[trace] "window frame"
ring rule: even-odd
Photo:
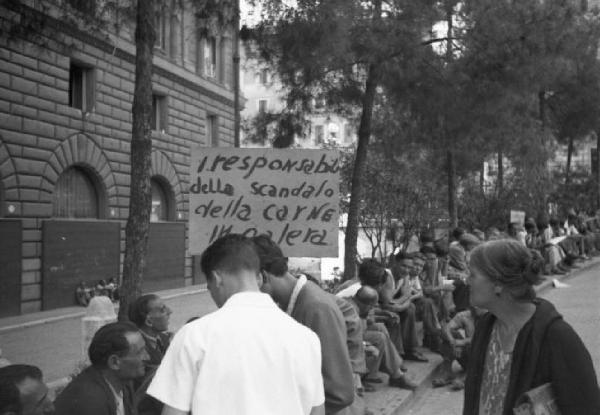
[[[94,67],[77,61],[71,61],[69,67],[68,98],[68,105],[73,108],[80,110],[83,113],[93,112],[95,105],[96,83],[96,71]],[[77,97],[75,97],[76,89],[80,90]],[[75,80],[74,78],[77,73],[77,85],[75,85]]]

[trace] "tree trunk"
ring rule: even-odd
[[[570,184],[570,174],[572,159],[574,140],[572,136],[569,139],[568,143],[567,160],[565,175],[565,187],[566,187],[565,191],[568,191],[568,188]]]
[[[123,270],[122,292],[120,298],[119,321],[128,320],[128,306],[141,293],[141,289],[145,264],[151,207],[151,188],[150,181],[152,144],[150,119],[152,108],[152,87],[153,53],[155,38],[155,30],[154,25],[156,14],[156,7],[155,0],[137,1],[137,12],[135,37],[136,47],[136,61],[135,86],[132,113],[133,122],[131,148],[131,170],[129,212],[126,228],[126,240]]]
[[[456,173],[454,157],[454,153],[447,129],[447,120],[448,114],[445,114],[446,119],[444,121],[442,127],[442,132],[444,135],[446,144],[448,149],[447,154],[448,195],[448,211],[451,227],[454,228],[458,226],[457,203],[456,186],[455,179]],[[446,64],[450,65],[453,60],[453,47],[452,43],[453,29],[453,17],[455,1],[453,0],[446,0],[445,6],[447,29],[446,54]]]
[[[504,179],[503,158],[503,154],[501,150],[499,150],[497,156],[498,169],[497,176],[497,187],[498,195],[502,195],[503,191],[504,183]]]
[[[449,149],[447,153],[447,165],[448,187],[448,212],[450,220],[451,227],[455,229],[458,225],[457,204],[455,177],[456,173],[455,168],[454,153],[452,149]]]
[[[599,129],[596,133],[597,138],[596,155],[596,175],[597,195],[597,201],[596,205],[597,209],[600,209],[600,131]]]
[[[356,275],[356,264],[358,232],[358,220],[360,203],[363,192],[363,184],[362,180],[365,173],[369,141],[370,139],[373,108],[379,75],[379,67],[375,64],[371,64],[369,67],[364,97],[363,97],[361,118],[358,133],[358,140],[351,184],[351,194],[348,212],[345,242],[344,275],[344,280],[353,279]]]
[[[235,0],[235,11],[233,45],[233,72],[234,80],[233,78],[234,100],[234,146],[240,148],[240,64],[239,41],[240,6],[240,0]]]

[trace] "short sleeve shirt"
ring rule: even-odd
[[[321,370],[321,349],[317,335],[296,321],[279,309],[268,295],[254,292],[245,292],[233,295],[221,309],[185,325],[175,336],[148,390],[148,394],[173,408],[194,414],[211,415],[234,414],[238,415],[263,414],[281,414],[300,415],[309,414],[312,408],[324,403],[324,391]]]

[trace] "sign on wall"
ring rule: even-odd
[[[339,153],[333,150],[261,149],[213,148],[198,147],[192,150],[189,191],[189,230],[190,254],[200,255],[208,245],[221,236],[231,233],[240,233],[250,237],[266,232],[280,246],[286,256],[333,257],[338,255],[339,177],[340,164]]]
[[[511,210],[510,213],[510,223],[515,223],[520,225],[524,225],[525,221],[525,213],[524,211],[516,210]]]

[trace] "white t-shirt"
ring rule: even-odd
[[[166,353],[147,392],[151,396],[176,409],[204,415],[246,414],[277,415],[300,415],[309,414],[312,408],[324,404],[324,391],[321,370],[321,348],[317,335],[280,310],[269,295],[255,292],[244,292],[233,295],[221,309],[185,325],[175,336]]]

